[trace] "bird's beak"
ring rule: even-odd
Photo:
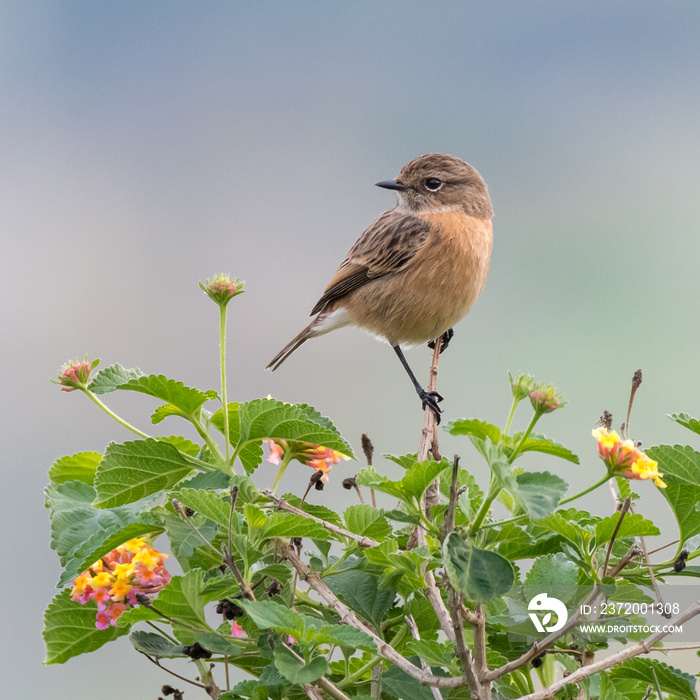
[[[409,189],[410,188],[397,180],[388,180],[375,183],[376,186],[387,189],[401,191]]]

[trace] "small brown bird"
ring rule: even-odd
[[[431,407],[439,421],[441,395],[423,390],[405,359],[400,345],[412,345],[443,338],[443,350],[453,335],[452,327],[468,313],[486,282],[492,246],[492,206],[485,181],[472,166],[452,155],[430,154],[418,157],[402,168],[396,179],[375,183],[380,187],[397,191],[398,205],[380,215],[364,232],[350,250],[311,313],[316,318],[275,356],[266,368],[274,371],[293,352],[307,340],[347,325],[356,325],[389,342],[411,378],[424,408]]]

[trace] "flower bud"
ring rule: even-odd
[[[534,378],[532,375],[523,373],[514,378],[509,371],[508,374],[513,397],[516,401],[520,401],[530,395],[534,387]]]
[[[536,413],[541,414],[549,413],[559,408],[563,407],[566,403],[555,388],[547,384],[543,383],[535,387],[529,396],[532,406]]]
[[[200,288],[214,301],[221,306],[225,306],[235,296],[244,292],[242,288],[244,283],[237,279],[231,280],[229,276],[222,273],[213,276],[211,280],[207,279],[205,283],[199,282]]]
[[[88,386],[91,373],[93,369],[99,365],[100,360],[96,359],[89,363],[86,355],[84,362],[80,362],[77,358],[62,365],[58,373],[58,380],[51,380],[53,383],[61,385],[61,391],[65,391],[69,392],[77,389],[86,390]]]

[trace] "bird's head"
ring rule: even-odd
[[[396,179],[376,183],[377,186],[397,191],[399,201],[397,208],[411,214],[424,214],[454,211],[463,211],[468,214],[480,218],[492,218],[493,212],[486,184],[478,172],[467,163],[451,155],[439,154],[427,154],[414,159],[401,169]]]

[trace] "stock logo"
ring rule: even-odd
[[[565,624],[568,618],[568,612],[564,603],[560,600],[556,598],[547,596],[545,592],[532,598],[528,604],[529,616],[538,632],[542,633],[547,632],[554,632],[560,630]],[[557,620],[555,624],[548,626],[552,619],[552,613],[556,614]],[[545,614],[540,618],[541,613]]]

